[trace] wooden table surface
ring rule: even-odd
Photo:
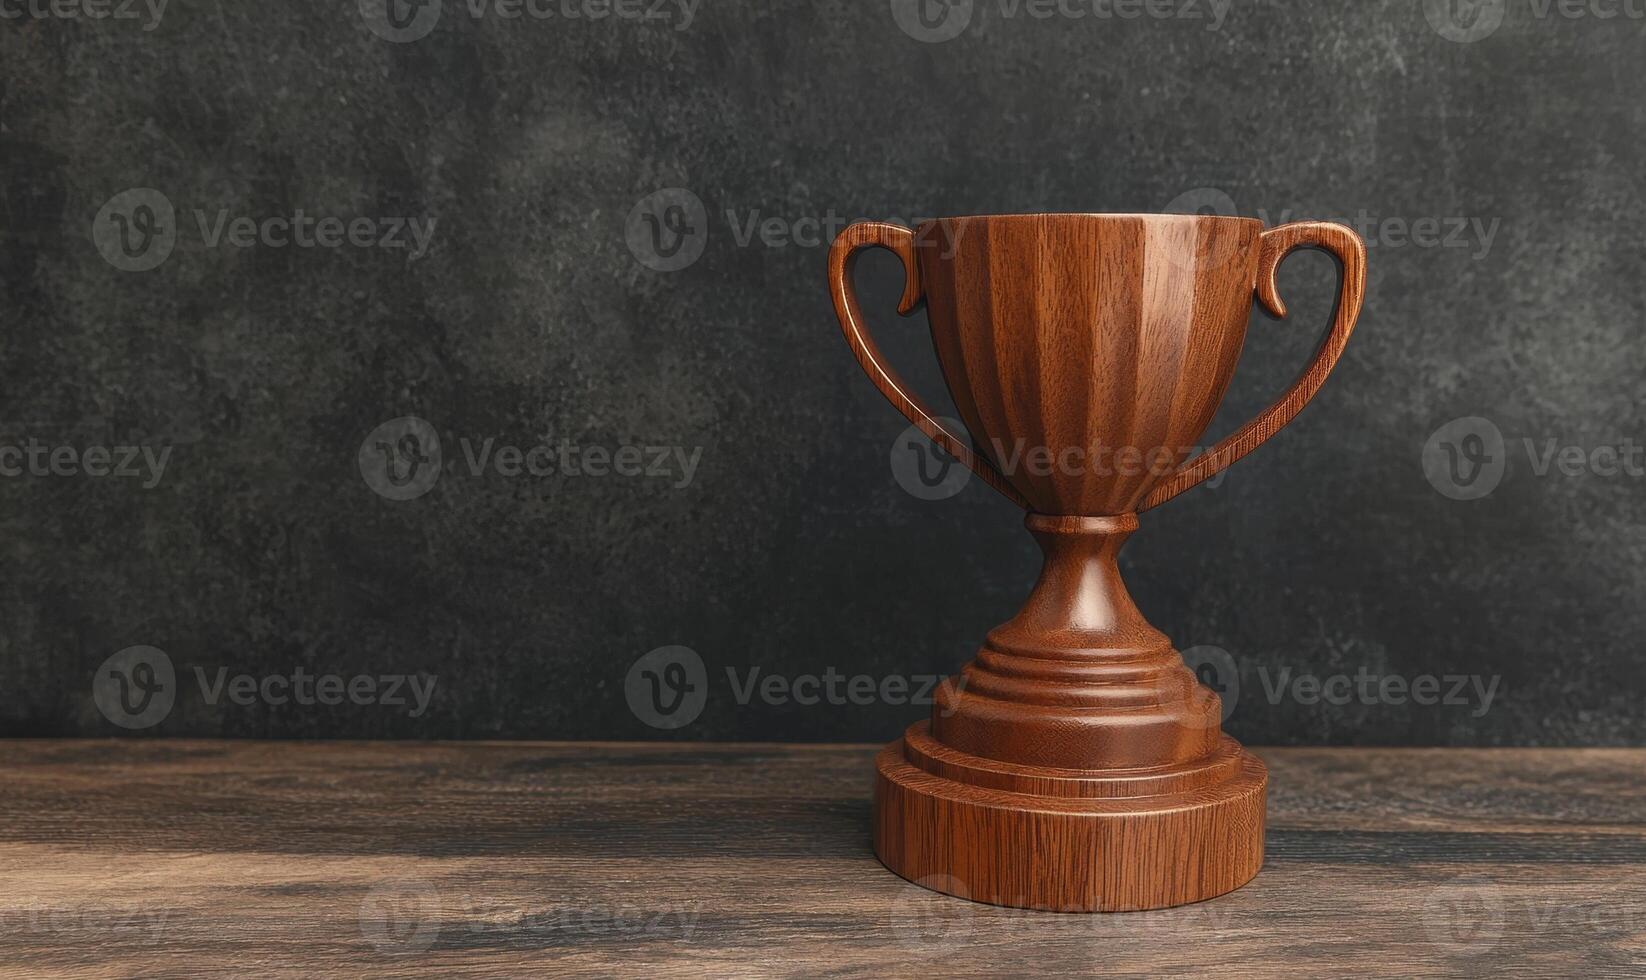
[[[1646,976],[1646,750],[1258,749],[1271,769],[1267,863],[1253,884],[1209,903],[1156,912],[1097,915],[1035,913],[977,905],[922,890],[884,871],[868,849],[871,746],[122,741],[0,741],[0,976],[84,977],[301,976],[1007,976],[1041,971],[1112,976]]]

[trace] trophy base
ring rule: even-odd
[[[882,864],[904,878],[933,890],[988,904],[1063,912],[1130,911],[1162,908],[1201,901],[1234,890],[1254,878],[1263,860],[1267,771],[1262,762],[1226,735],[1211,754],[1186,765],[1150,769],[1074,770],[1027,766],[979,758],[944,746],[930,736],[930,723],[922,720],[878,754],[874,799],[874,851]]]

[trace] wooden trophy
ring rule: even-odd
[[[877,388],[935,443],[1029,513],[1025,522],[1045,555],[1039,579],[1019,614],[990,632],[976,658],[940,688],[931,716],[878,753],[874,800],[874,851],[887,868],[925,887],[987,903],[1059,911],[1138,911],[1200,901],[1233,890],[1255,876],[1263,859],[1267,768],[1221,729],[1221,701],[1189,671],[1167,637],[1142,618],[1120,578],[1116,556],[1144,512],[1193,487],[1245,455],[1288,423],[1314,395],[1343,352],[1362,304],[1365,246],[1347,226],[1315,221],[1264,229],[1258,220],[1222,216],[1042,214],[949,218],[909,228],[867,221],[846,228],[832,245],[828,269],[834,305],[848,343]],[[1286,316],[1274,278],[1287,253],[1305,245],[1327,249],[1342,262],[1342,284],[1334,321],[1306,371],[1265,411],[1203,454],[1187,458],[1224,396],[1242,349],[1252,294],[1276,317]],[[976,443],[947,430],[904,384],[867,333],[852,282],[853,256],[869,245],[887,248],[901,259],[906,279],[898,311],[906,316],[924,300],[939,361],[957,410]]]

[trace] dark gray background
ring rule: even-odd
[[[826,292],[824,246],[737,241],[749,218],[811,219],[1067,210],[1160,210],[1203,187],[1264,218],[1478,219],[1495,237],[1424,246],[1373,224],[1365,314],[1341,366],[1296,423],[1209,488],[1150,513],[1123,557],[1138,605],[1182,647],[1219,646],[1238,664],[1241,694],[1229,729],[1252,743],[1605,744],[1639,741],[1646,535],[1639,477],[1534,470],[1522,441],[1595,448],[1646,437],[1641,266],[1642,20],[1565,16],[1507,0],[1497,30],[1466,44],[1441,36],[1418,3],[1235,1],[1224,18],[1038,18],[981,0],[962,35],[931,44],[900,30],[887,2],[702,2],[692,22],[476,17],[452,1],[426,38],[384,41],[353,3],[172,1],[160,21],[0,20],[0,422],[0,444],[173,446],[162,482],[30,474],[0,480],[0,735],[122,734],[93,703],[93,675],[108,657],[135,644],[163,649],[178,670],[176,706],[145,735],[889,740],[925,709],[899,704],[739,704],[725,673],[917,675],[954,670],[1027,593],[1038,558],[1015,510],[975,480],[952,500],[916,500],[895,482],[887,461],[904,422],[869,385],[842,343]],[[1257,317],[1215,435],[1253,415],[1299,370],[1330,314],[1337,266],[1321,253],[1297,254],[1280,276],[1292,319]],[[694,480],[471,475],[460,439],[531,445],[545,434],[581,444],[702,447]],[[376,248],[208,247],[192,210],[239,215],[419,216],[438,220],[427,255]],[[385,706],[205,703],[192,672],[287,673],[433,674],[438,691],[423,717]],[[1297,674],[1497,676],[1492,705],[1318,704],[1265,691],[1286,668]],[[356,453],[378,424],[411,414],[441,435],[446,471],[424,497],[390,502],[363,480]],[[152,272],[116,270],[92,240],[98,210],[127,188],[156,188],[177,208],[176,249]],[[1446,422],[1487,417],[1507,440],[1502,484],[1482,500],[1451,500],[1425,478],[1424,443]],[[675,731],[643,724],[624,697],[629,666],[650,649],[689,646],[708,669],[702,715]],[[707,209],[704,253],[679,272],[647,269],[624,238],[636,202],[670,186],[690,189]],[[862,295],[895,362],[935,400],[942,388],[921,317],[896,319],[896,261],[879,252],[861,263]]]

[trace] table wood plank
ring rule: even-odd
[[[871,746],[834,746],[553,743],[331,743],[120,740],[0,742],[0,975],[45,977],[530,976],[782,977],[1008,976],[1037,971],[1099,976],[1646,976],[1646,749],[1259,749],[1272,772],[1266,867],[1251,885],[1209,903],[1149,913],[1070,915],[992,908],[924,891],[884,871],[868,850]]]

